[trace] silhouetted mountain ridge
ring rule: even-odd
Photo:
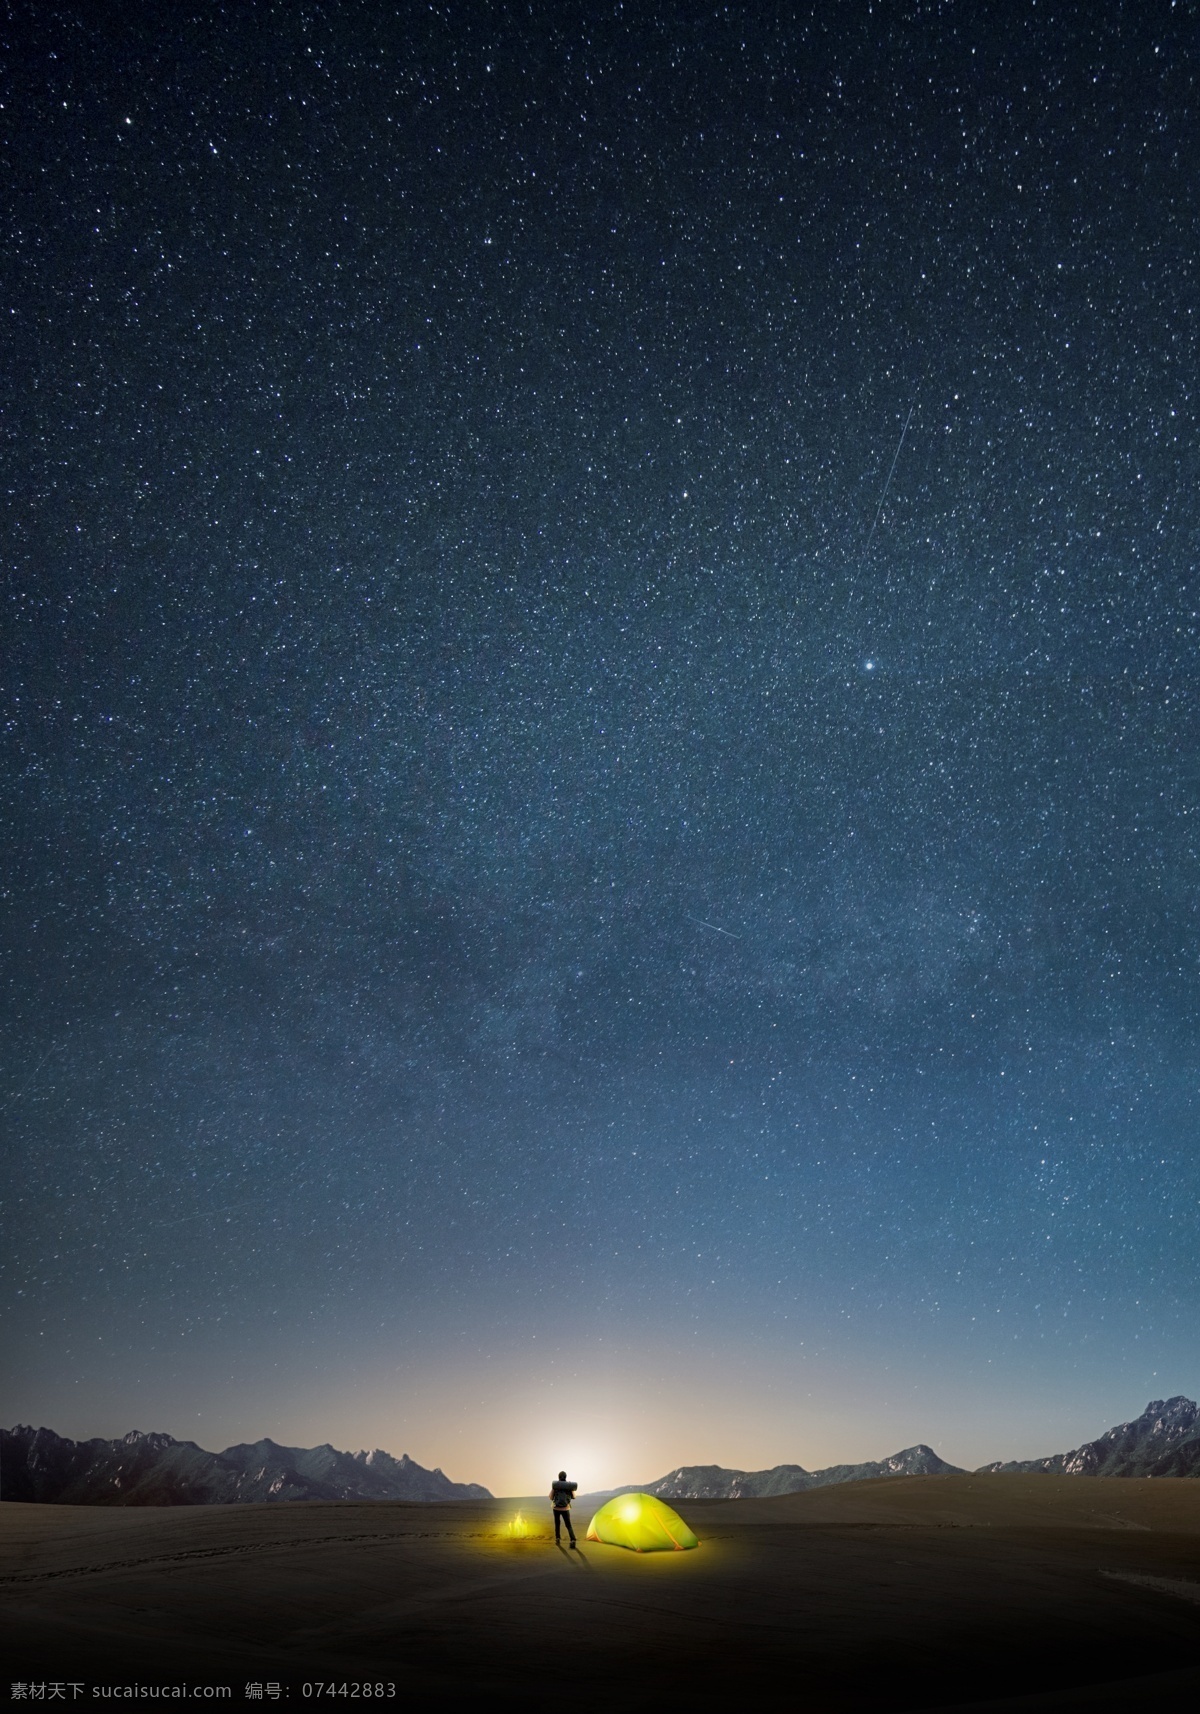
[[[162,1433],[131,1432],[118,1440],[71,1441],[45,1428],[18,1427],[0,1431],[0,1499],[91,1505],[189,1505],[294,1500],[397,1500],[427,1502],[492,1498],[479,1484],[452,1482],[439,1468],[429,1471],[405,1455],[397,1459],[383,1450],[342,1452],[327,1444],[312,1448],[285,1447],[267,1439],[236,1445],[216,1454]],[[1152,1400],[1142,1414],[1071,1451],[1039,1459],[990,1463],[975,1473],[1052,1473],[1087,1476],[1200,1477],[1200,1406],[1179,1394],[1168,1400]],[[792,1463],[752,1472],[715,1465],[681,1466],[656,1481],[604,1492],[645,1491],[667,1499],[772,1497],[835,1484],[890,1477],[963,1473],[921,1442],[883,1460],[837,1465],[814,1471]]]
[[[1168,1400],[1152,1400],[1139,1417],[1111,1428],[1101,1436],[1073,1450],[1040,1459],[991,1463],[982,1467],[979,1473],[1039,1473],[1142,1477],[1200,1477],[1200,1406],[1179,1394]]]
[[[1138,1418],[1114,1427],[1075,1450],[1040,1459],[991,1463],[980,1468],[975,1474],[1037,1472],[1109,1476],[1200,1477],[1200,1406],[1181,1395],[1165,1400],[1152,1400]],[[665,1499],[771,1497],[840,1483],[906,1475],[937,1475],[965,1473],[942,1460],[928,1445],[918,1444],[881,1461],[838,1465],[815,1471],[789,1464],[754,1472],[709,1465],[681,1467],[652,1483],[615,1490],[651,1492]]]
[[[432,1502],[492,1497],[478,1484],[453,1482],[439,1469],[427,1470],[404,1454],[399,1460],[380,1450],[350,1454],[325,1445],[310,1449],[280,1446],[269,1439],[212,1452],[162,1433],[132,1432],[117,1440],[72,1441],[46,1429],[22,1425],[0,1432],[0,1499],[91,1505],[180,1505],[250,1503],[278,1500],[395,1500]]]
[[[943,1461],[930,1447],[919,1443],[884,1460],[834,1466],[811,1472],[798,1465],[782,1465],[753,1473],[714,1465],[681,1467],[640,1489],[618,1490],[650,1492],[664,1499],[713,1498],[767,1498],[829,1485],[888,1476],[957,1474],[965,1472]]]

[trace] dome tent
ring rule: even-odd
[[[640,1491],[615,1496],[600,1507],[593,1517],[587,1531],[587,1540],[627,1548],[637,1552],[683,1550],[699,1546],[696,1536],[678,1514],[656,1496]]]

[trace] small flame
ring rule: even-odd
[[[531,1533],[530,1525],[524,1519],[522,1514],[519,1510],[507,1526],[508,1539],[519,1540],[527,1539]]]

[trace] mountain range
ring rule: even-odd
[[[29,1501],[91,1505],[185,1505],[293,1500],[395,1500],[428,1502],[491,1498],[489,1490],[477,1484],[451,1482],[440,1469],[427,1470],[405,1455],[398,1459],[380,1450],[350,1454],[325,1445],[310,1449],[281,1446],[269,1439],[232,1446],[217,1454],[162,1433],[131,1432],[118,1440],[72,1441],[46,1429],[22,1425],[0,1432],[0,1497],[5,1501]]]
[[[88,1505],[189,1505],[294,1500],[393,1500],[427,1502],[492,1498],[481,1484],[451,1482],[440,1469],[427,1470],[405,1455],[398,1459],[383,1451],[347,1453],[325,1444],[312,1449],[284,1447],[267,1438],[214,1453],[162,1433],[131,1432],[119,1440],[72,1441],[45,1428],[19,1427],[0,1431],[0,1499]],[[1072,1450],[1039,1459],[989,1463],[975,1473],[1052,1473],[1083,1476],[1200,1477],[1200,1406],[1183,1396],[1151,1401],[1141,1415]],[[752,1472],[712,1465],[682,1466],[651,1483],[614,1490],[651,1492],[665,1499],[772,1497],[828,1485],[888,1477],[964,1473],[921,1443],[883,1460],[837,1465],[814,1471],[790,1464]]]
[[[1142,1415],[1073,1450],[1040,1459],[990,1463],[975,1473],[1053,1473],[1086,1475],[1200,1477],[1200,1406],[1183,1396],[1150,1402]],[[683,1466],[635,1491],[654,1493],[665,1499],[770,1497],[838,1483],[891,1476],[960,1474],[965,1472],[943,1460],[927,1446],[919,1443],[884,1460],[809,1471],[798,1465],[782,1465],[754,1473],[712,1465]]]
[[[903,1450],[885,1460],[834,1466],[811,1472],[798,1465],[782,1465],[754,1473],[712,1465],[681,1467],[636,1491],[652,1493],[669,1500],[695,1498],[758,1498],[778,1496],[827,1485],[884,1477],[907,1475],[939,1475],[963,1473],[957,1467],[945,1462],[924,1443]]]

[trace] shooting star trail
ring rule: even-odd
[[[900,454],[915,407],[915,400],[906,418],[902,431],[877,508],[864,550],[864,559],[869,553]]]
[[[721,927],[693,917],[689,913],[686,919],[695,925],[732,939],[740,940],[743,936]]]
[[[170,1226],[174,1226],[196,1220],[239,1211],[250,1208],[260,1208],[279,1199],[273,1195],[233,1205],[226,1205],[218,1208],[202,1210],[191,1214],[163,1221],[157,1221],[148,1223],[150,1229]]]
[[[53,1044],[37,1063],[28,1077],[8,1098],[0,1107],[0,1112],[5,1112],[27,1093],[36,1081],[42,1069],[58,1050],[61,1044]]]

